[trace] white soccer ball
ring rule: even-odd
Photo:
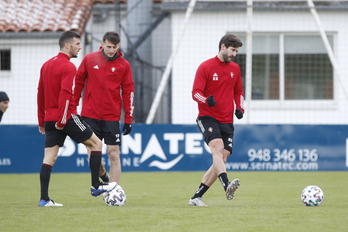
[[[310,185],[303,189],[301,196],[301,199],[304,205],[305,204],[307,206],[318,206],[323,202],[324,198],[324,194],[322,190],[317,186],[313,185]]]
[[[117,185],[114,189],[108,192],[103,193],[103,199],[106,205],[111,206],[122,206],[125,204],[126,200],[126,196],[125,192],[121,186],[119,185]]]

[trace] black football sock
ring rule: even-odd
[[[102,152],[100,151],[91,151],[90,158],[90,162],[89,162],[91,174],[91,179],[92,185],[95,189],[99,189],[98,188],[100,184],[99,177],[99,171],[101,163],[102,156]]]
[[[198,197],[202,197],[204,194],[209,188],[210,187],[204,184],[202,182],[192,198],[191,199],[197,198]]]
[[[101,176],[100,177],[103,181],[104,182],[109,182],[109,177],[106,172]]]
[[[43,163],[41,167],[40,174],[40,185],[41,193],[40,200],[43,200],[48,201],[49,199],[48,191],[50,179],[52,168],[52,166]]]
[[[228,176],[227,178],[227,174],[228,173],[224,172],[222,173],[218,176],[218,177],[225,191],[226,191],[227,187],[229,183]]]

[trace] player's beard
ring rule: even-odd
[[[225,63],[229,63],[233,60],[231,59],[233,58],[229,59],[230,58],[227,54],[227,52],[225,53],[223,53],[223,59]]]
[[[78,56],[78,54],[79,50],[75,51],[72,47],[70,50],[71,58],[77,58]]]
[[[78,56],[78,52],[74,52],[76,53],[72,54],[72,58],[77,58]]]

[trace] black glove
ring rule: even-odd
[[[132,125],[130,124],[125,123],[123,127],[123,131],[122,129],[123,133],[123,135],[128,135],[131,131],[132,129]]]
[[[215,99],[214,101],[214,97],[215,96],[211,95],[207,97],[206,100],[207,104],[211,107],[215,106],[216,104]]]
[[[243,118],[243,111],[240,109],[236,109],[235,112],[236,117],[239,119]]]

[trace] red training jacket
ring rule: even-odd
[[[132,124],[133,113],[134,83],[132,77],[132,71],[129,62],[122,57],[122,53],[118,52],[118,57],[112,61],[107,60],[102,50],[86,55],[78,69],[76,77],[76,89],[75,93],[76,99],[80,98],[82,90],[85,86],[81,115],[86,117],[108,121],[120,121],[122,109],[122,103],[125,114],[124,117],[124,123]]]
[[[37,101],[38,109],[38,120],[39,126],[44,126],[44,121],[57,121],[57,126],[64,127],[66,123],[70,118],[72,113],[77,115],[76,106],[73,102],[74,82],[76,72],[76,68],[74,64],[70,62],[70,57],[63,53],[59,53],[58,55],[45,62],[41,68],[40,73],[40,77],[38,85]]]
[[[242,83],[239,65],[233,62],[227,63],[220,61],[217,56],[204,62],[198,67],[193,85],[192,97],[198,104],[198,109],[199,111],[198,116],[211,116],[221,123],[233,123],[235,107],[240,109],[244,112],[243,102],[244,102]],[[209,95],[213,95],[216,102],[216,105],[212,107],[208,106],[206,99]]]

